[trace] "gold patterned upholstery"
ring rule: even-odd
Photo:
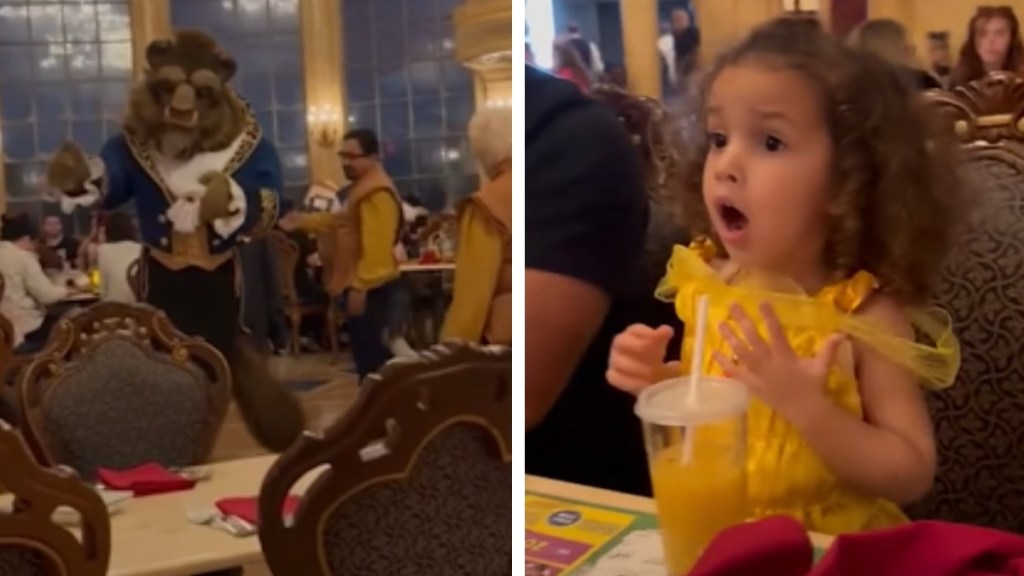
[[[419,359],[391,361],[378,375],[370,376],[363,396],[347,414],[320,437],[306,436],[282,456],[266,476],[260,495],[261,541],[268,565],[275,575],[342,576],[447,576],[457,574],[480,576],[512,576],[511,349],[449,343],[431,348]],[[279,511],[296,481],[323,464],[327,466],[306,492],[292,522],[283,520]]]
[[[938,296],[939,303],[950,312],[962,347],[962,365],[955,386],[929,396],[929,404],[935,425],[940,462],[935,487],[925,500],[909,509],[912,516],[977,524],[1020,533],[1024,532],[1024,328],[1024,137],[1019,120],[1024,116],[1024,81],[1013,74],[996,74],[950,93],[932,94],[930,103],[950,117],[964,151],[961,172],[972,203],[969,219],[944,270]]]

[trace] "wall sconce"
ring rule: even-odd
[[[486,102],[486,106],[490,108],[510,108],[512,104],[511,99],[491,99]]]
[[[341,116],[337,107],[329,105],[311,107],[307,114],[308,129],[313,140],[317,145],[326,148],[333,147],[337,144],[341,134],[340,122]]]

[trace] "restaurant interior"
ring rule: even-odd
[[[511,352],[508,337],[468,333],[449,330],[461,283],[491,280],[455,257],[464,206],[502,174],[491,169],[508,162],[511,128],[497,131],[496,158],[482,158],[470,131],[471,119],[487,115],[512,121],[512,9],[510,0],[21,0],[0,2],[0,207],[6,232],[0,246],[21,246],[35,257],[52,289],[39,292],[37,278],[13,264],[17,250],[0,255],[0,572],[7,576],[508,574],[511,558]],[[156,285],[154,252],[179,257],[178,245],[195,247],[170,214],[151,220],[141,179],[128,186],[136,202],[108,208],[123,162],[138,161],[166,192],[174,181],[143,158],[138,133],[126,136],[138,94],[172,98],[163,117],[169,127],[182,90],[196,97],[199,120],[218,95],[209,88],[185,86],[213,70],[229,88],[248,124],[233,145],[234,184],[261,208],[251,233],[238,234],[232,306],[237,306],[241,340],[225,349],[211,336],[179,326],[180,313],[153,303],[158,289],[186,308],[214,289],[203,271],[193,296],[185,296],[191,264]],[[342,240],[370,242],[338,231],[367,214],[356,184],[367,174],[355,164],[383,174],[398,208],[399,234],[384,232],[389,293],[403,294],[382,307],[375,300],[380,284],[361,284],[363,260],[344,260]],[[79,187],[100,193],[105,206],[70,203],[54,169],[63,155],[89,168]],[[279,189],[248,189],[239,149],[254,163],[261,149],[276,151],[277,161],[262,165]],[[303,425],[285,445],[260,435],[260,421],[287,421],[295,404]],[[246,389],[271,384],[285,393],[253,410]],[[203,258],[216,258],[229,236],[215,236],[212,216]],[[384,339],[386,361],[368,367],[358,355]],[[377,343],[361,340],[357,320],[372,317]],[[164,95],[156,80],[159,69],[180,84]],[[120,159],[109,153],[110,142],[123,142],[133,153]],[[41,322],[48,328],[37,349],[27,347]],[[345,270],[346,300],[330,287]],[[200,70],[179,79],[167,67]],[[498,243],[496,258],[510,258],[510,248]]]

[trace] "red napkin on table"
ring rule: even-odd
[[[853,576],[862,574],[873,576],[1024,576],[1024,537],[981,527],[933,521],[921,521],[890,529],[864,533],[845,535],[837,539],[812,573],[812,576]]]
[[[723,530],[713,539],[688,576],[806,576],[813,563],[813,549],[804,527],[793,519],[779,516],[767,518],[756,522],[740,524]]]
[[[258,497],[234,497],[221,499],[215,502],[215,505],[222,514],[235,517],[255,526],[259,526]],[[293,515],[298,506],[300,501],[300,497],[295,495],[290,495],[285,500],[282,510],[283,516],[287,518]]]
[[[115,490],[131,491],[137,496],[151,495],[177,491],[188,490],[194,487],[196,482],[174,473],[155,463],[146,463],[135,468],[118,471],[100,468],[97,473],[99,481],[106,487]]]
[[[812,568],[812,546],[798,523],[788,518],[770,518],[757,522],[741,525],[722,531],[709,546],[689,576],[893,576],[1024,576],[1024,537],[980,527],[932,521],[916,522],[889,529],[839,536],[819,563]]]

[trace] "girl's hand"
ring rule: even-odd
[[[728,358],[719,351],[714,351],[714,359],[725,371],[727,375],[740,381],[757,397],[791,421],[825,398],[826,381],[838,347],[846,339],[841,335],[832,335],[823,344],[817,355],[812,358],[800,358],[790,345],[780,322],[772,307],[764,302],[759,308],[769,335],[768,342],[760,335],[754,322],[740,306],[734,305],[730,311],[730,320],[741,330],[739,335],[728,321],[721,323],[719,327],[723,338],[732,350],[734,357]]]
[[[637,393],[663,378],[663,364],[669,342],[673,335],[673,329],[666,325],[655,328],[640,324],[633,324],[614,338],[609,357],[609,368],[606,374],[608,381],[617,388],[633,393]]]

